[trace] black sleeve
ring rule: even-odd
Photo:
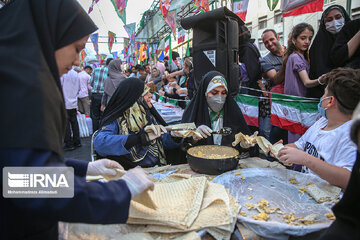
[[[246,68],[247,73],[249,78],[249,87],[252,88],[259,89],[257,82],[257,80],[261,79],[261,70],[259,56],[254,46],[247,45],[246,47],[243,47],[242,51],[238,54],[242,54],[240,60],[240,62],[244,63]]]
[[[335,41],[331,50],[330,58],[332,63],[335,67],[344,67],[349,59],[348,56],[348,48],[347,44],[350,39],[359,31],[360,27],[360,19],[359,19],[348,22],[339,33]],[[355,53],[355,57],[356,55],[360,56],[360,49],[359,47]]]
[[[133,134],[129,135],[126,142],[124,146],[126,149],[130,149],[132,147],[136,145],[148,145],[150,141],[149,140],[147,137],[146,133],[143,131],[141,131],[141,132],[137,134]]]

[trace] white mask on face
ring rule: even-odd
[[[226,100],[226,97],[220,94],[210,97],[207,98],[207,102],[209,107],[215,112],[220,112],[224,105]]]
[[[325,24],[326,28],[327,31],[333,34],[337,34],[341,30],[344,25],[345,21],[344,23],[344,18],[340,18],[342,19],[336,20],[336,19],[332,21]]]

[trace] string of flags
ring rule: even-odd
[[[160,10],[163,21],[171,28],[171,33],[167,36],[159,41],[159,38],[154,42],[150,43],[146,41],[142,42],[136,41],[135,37],[136,31],[136,22],[126,24],[126,9],[128,0],[110,0],[118,16],[124,24],[123,28],[127,31],[128,37],[124,37],[124,49],[120,52],[116,52],[112,53],[112,48],[115,41],[116,43],[116,35],[114,32],[108,31],[108,45],[109,53],[113,55],[116,58],[121,57],[125,58],[127,63],[134,64],[141,63],[145,61],[156,60],[163,60],[165,56],[169,55],[169,61],[172,61],[172,52],[171,48],[172,34],[177,44],[181,44],[185,42],[186,31],[180,27],[177,28],[176,23],[177,13],[180,9],[177,3],[172,4],[173,0],[160,0]],[[289,16],[293,16],[313,12],[322,11],[324,0],[297,0],[295,5],[293,0],[281,0],[281,6],[280,8],[284,17]],[[233,12],[245,22],[249,1],[249,0],[233,0]],[[193,13],[201,13],[209,11],[209,0],[192,0],[192,6],[196,9]],[[98,60],[102,60],[105,54],[99,54],[98,42],[99,34],[95,32],[90,38],[97,56]],[[270,11],[274,11],[280,0],[265,0]],[[89,15],[93,10],[94,6],[99,3],[100,0],[92,0],[88,13]],[[187,47],[186,56],[190,55],[189,48],[189,38],[187,41]],[[81,52],[81,61],[83,62],[86,56],[86,52]],[[185,11],[183,7],[181,11]]]

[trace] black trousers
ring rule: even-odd
[[[80,144],[80,136],[79,127],[77,119],[77,109],[67,109],[67,114],[68,116],[66,128],[65,135],[64,139],[65,147],[70,147],[75,146]]]
[[[101,104],[102,94],[93,93],[91,96],[90,112],[90,116],[92,120],[93,129],[93,133],[94,132],[99,129],[100,120],[102,113],[100,109],[101,108]]]

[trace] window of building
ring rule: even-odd
[[[266,17],[264,18],[259,19],[259,29],[263,29],[267,28],[267,21]]]
[[[278,33],[280,38],[280,41],[281,45],[284,45],[284,42],[283,33]]]
[[[332,3],[336,1],[337,0],[324,0],[324,5]]]
[[[281,12],[279,11],[275,13],[274,20],[274,24],[282,23],[283,21],[283,17]]]
[[[360,17],[360,7],[356,8],[351,10],[351,18],[352,20],[359,19]]]
[[[263,43],[262,39],[258,39],[259,49],[260,51],[264,51],[267,50],[264,43]]]

